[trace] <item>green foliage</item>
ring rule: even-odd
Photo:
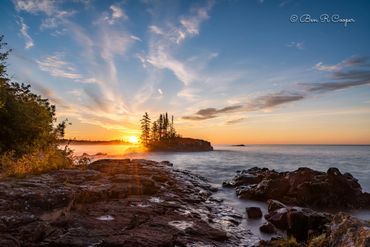
[[[55,115],[55,106],[50,104],[48,100],[31,92],[29,85],[21,84],[11,81],[7,75],[6,66],[6,60],[9,54],[9,50],[4,51],[6,44],[2,41],[4,36],[0,36],[0,123],[0,155],[11,151],[15,157],[21,157],[22,155],[32,153],[38,150],[46,149],[52,146],[56,147],[57,143],[57,139],[63,136],[66,125],[66,121],[59,124],[54,128],[54,124],[56,120]]]
[[[144,145],[148,145],[150,141],[150,125],[151,121],[147,112],[145,112],[141,121],[141,128],[142,132],[141,137],[141,141],[143,144]]]
[[[64,136],[64,131],[68,120],[66,120],[56,125],[55,106],[50,104],[49,100],[31,92],[30,85],[20,84],[11,80],[7,73],[7,65],[6,63],[10,50],[6,50],[7,43],[3,42],[4,36],[0,34],[0,137],[0,167],[2,171],[9,175],[22,176],[29,173],[39,173],[45,171],[67,167],[72,164],[71,153],[67,149],[61,150],[58,149],[58,140]]]
[[[287,240],[286,245],[284,246],[289,247],[297,247],[301,246],[299,245],[294,237],[289,237]]]
[[[174,117],[172,116],[170,121],[167,113],[161,114],[157,120],[153,122],[151,128],[150,125],[151,124],[149,114],[145,113],[142,118],[140,122],[141,122],[141,128],[142,132],[141,137],[141,141],[145,146],[149,146],[156,145],[160,143],[169,143],[179,137],[174,127]]]

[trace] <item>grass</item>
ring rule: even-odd
[[[36,151],[32,153],[23,155],[17,158],[14,156],[14,152],[8,152],[0,156],[0,161],[2,173],[7,176],[24,177],[28,175],[32,175],[44,173],[53,170],[61,169],[65,168],[69,168],[73,166],[73,162],[71,157],[71,153],[66,150],[60,150],[54,147],[51,147],[41,151]]]

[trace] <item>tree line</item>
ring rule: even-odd
[[[160,142],[168,142],[180,136],[176,132],[174,125],[174,116],[169,117],[167,112],[159,115],[158,119],[152,122],[147,112],[146,111],[140,122],[141,126],[141,134],[140,138],[143,145],[148,146]]]
[[[71,165],[70,153],[67,149],[61,150],[58,147],[58,139],[63,138],[67,121],[57,123],[55,106],[50,103],[49,100],[31,91],[30,85],[16,82],[7,74],[7,60],[11,50],[7,49],[7,44],[4,40],[4,36],[0,34],[0,171],[10,175],[23,175],[29,173],[39,173],[48,170],[64,167]]]

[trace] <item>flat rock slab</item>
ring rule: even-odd
[[[161,162],[124,159],[126,160],[100,160],[93,163],[86,170],[74,169],[53,171],[49,173],[24,179],[4,178],[0,179],[0,246],[241,246],[251,246],[257,243],[259,239],[241,226],[241,216],[212,197],[213,188],[202,178],[185,171],[174,170],[169,162]]]

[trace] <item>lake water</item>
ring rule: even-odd
[[[303,166],[322,171],[327,171],[328,167],[338,167],[342,173],[348,172],[358,179],[364,191],[370,192],[370,146],[339,146],[317,145],[249,145],[242,147],[237,147],[222,145],[213,146],[215,150],[211,152],[173,153],[130,153],[129,146],[109,145],[76,145],[71,147],[78,156],[84,153],[93,155],[100,152],[106,154],[96,156],[96,158],[140,158],[149,159],[157,161],[167,160],[173,163],[175,168],[185,169],[205,177],[215,186],[220,189],[216,196],[225,200],[226,203],[232,206],[241,213],[245,213],[245,207],[250,206],[259,206],[266,212],[266,205],[260,202],[240,200],[236,197],[233,189],[221,188],[222,180],[230,179],[235,175],[235,171],[250,168],[256,166],[261,167],[265,167],[279,171],[291,171]],[[256,234],[260,234],[257,228],[264,219],[245,222]],[[352,211],[351,213],[357,217],[370,220],[370,211]]]

